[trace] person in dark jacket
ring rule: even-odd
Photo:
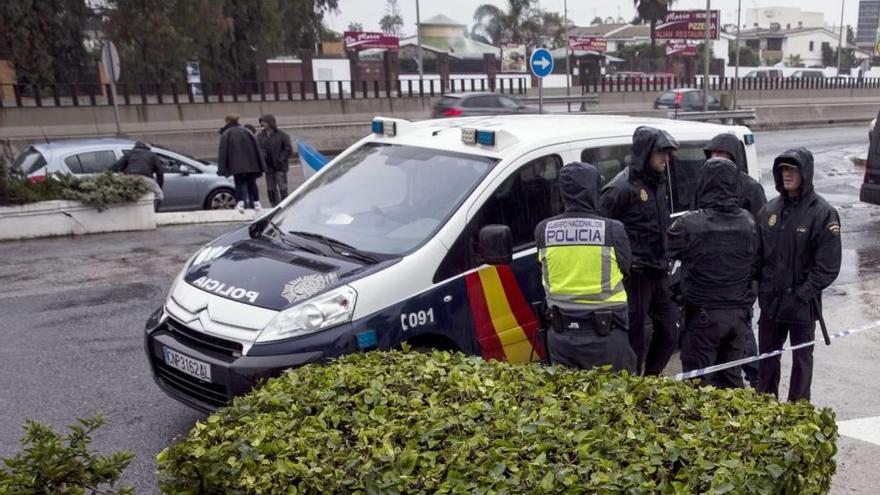
[[[804,148],[794,148],[783,153],[774,160],[773,172],[776,188],[780,196],[770,201],[759,213],[758,218],[763,252],[759,288],[759,348],[761,353],[780,349],[788,336],[792,346],[815,339],[815,323],[822,311],[821,292],[838,277],[841,264],[840,220],[837,211],[813,190],[814,163],[812,154]],[[793,351],[793,363],[788,397],[790,401],[809,400],[813,365],[812,346]],[[759,391],[778,395],[780,376],[780,357],[776,356],[759,361],[760,376]]]
[[[745,209],[755,218],[767,202],[763,186],[748,174],[745,167],[746,163],[744,148],[737,137],[731,133],[723,133],[714,137],[704,148],[707,159],[716,158],[725,158],[732,161],[737,167],[739,171],[737,185],[739,207]],[[746,349],[746,356],[755,356],[757,352],[757,343],[752,329],[753,311],[750,311],[749,320],[749,330],[747,334]],[[752,387],[758,389],[758,362],[753,362],[742,366],[747,380]],[[754,290],[753,305],[757,295],[757,280],[752,285]],[[699,200],[695,200],[693,209],[700,209]]]
[[[218,174],[225,177],[234,176],[237,204],[237,210],[242,211],[246,208],[260,210],[259,191],[256,180],[266,168],[255,136],[239,124],[239,115],[233,113],[226,116],[226,124],[220,131],[221,135],[218,156]]]
[[[620,222],[602,217],[598,214],[597,207],[601,176],[594,166],[578,162],[566,164],[560,171],[560,187],[565,210],[563,214],[544,220],[536,227],[535,234],[547,304],[551,310],[553,325],[548,334],[548,347],[551,363],[586,369],[609,364],[616,371],[625,369],[632,373],[636,371],[636,357],[627,339],[627,294],[622,283],[630,270],[630,246],[624,227]]]
[[[262,129],[257,136],[258,142],[265,158],[267,170],[265,176],[269,200],[273,207],[288,196],[288,179],[289,163],[293,150],[289,135],[277,128],[275,116],[267,113],[259,119]]]
[[[682,283],[685,305],[681,357],[684,372],[741,359],[745,355],[748,336],[751,332],[749,319],[755,299],[752,283],[755,278],[759,256],[760,236],[755,222],[750,213],[738,206],[737,184],[739,172],[732,160],[709,159],[700,169],[696,195],[701,209],[687,213],[672,223],[667,234],[667,251],[670,257],[682,261]],[[739,366],[705,376],[701,381],[721,388],[737,388],[743,386]]]
[[[675,139],[665,131],[643,125],[635,130],[633,137],[632,162],[603,188],[600,200],[600,212],[602,216],[622,221],[633,251],[631,275],[626,282],[629,310],[629,341],[638,358],[638,371],[650,375],[660,375],[675,349],[678,338],[677,326],[678,310],[672,298],[668,275],[669,262],[664,249],[665,234],[670,222],[670,208],[667,190],[667,165],[678,145]],[[653,335],[649,344],[645,329],[646,320],[650,314],[653,325]]]
[[[137,141],[131,151],[123,154],[123,156],[110,167],[110,171],[133,175],[137,175],[143,177],[150,186],[154,194],[154,210],[158,211],[164,196],[162,188],[164,184],[164,176],[162,163],[160,159],[145,142]]]

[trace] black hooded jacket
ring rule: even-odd
[[[236,122],[227,124],[221,131],[221,135],[218,156],[218,175],[227,177],[247,173],[260,175],[265,169],[265,164],[255,136],[249,131]]]
[[[110,167],[111,171],[154,178],[161,188],[164,183],[163,167],[159,158],[150,148],[145,142],[137,141],[131,151],[127,153]]]
[[[260,119],[261,123],[266,122],[270,127],[272,131],[262,130],[257,134],[257,139],[264,157],[266,164],[267,170],[273,172],[287,172],[289,169],[289,161],[293,153],[290,136],[277,128],[275,117],[271,114],[265,114]]]
[[[715,136],[703,149],[708,160],[711,156],[712,151],[723,151],[731,155],[735,164],[739,170],[738,180],[736,185],[739,199],[739,206],[748,211],[755,217],[767,202],[763,186],[741,168],[746,162],[743,146],[735,135],[730,133],[723,133]],[[692,209],[697,209],[701,207],[696,200]]]
[[[697,196],[701,209],[687,213],[673,222],[667,233],[667,252],[671,258],[682,260],[682,285],[686,305],[704,308],[719,308],[750,307],[754,304],[755,296],[752,290],[752,283],[756,275],[760,249],[760,237],[757,226],[750,213],[738,206],[736,187],[739,173],[733,162],[725,159],[709,159],[701,169],[697,185]]]
[[[762,260],[759,290],[759,302],[763,317],[781,323],[808,324],[815,321],[821,308],[821,292],[836,279],[840,271],[841,257],[840,221],[836,210],[813,190],[814,163],[812,154],[804,148],[795,148],[785,152],[774,159],[773,172],[776,188],[780,196],[770,201],[760,212],[757,219],[761,234],[762,248]],[[792,197],[785,193],[782,181],[780,163],[794,164],[800,169],[803,182],[800,195]]]
[[[647,126],[636,128],[633,138],[632,153],[633,157],[632,162],[603,188],[600,200],[600,211],[603,216],[621,221],[625,227],[633,253],[633,266],[640,265],[665,272],[668,268],[668,261],[664,247],[664,237],[670,222],[670,208],[665,174],[658,173],[652,170],[649,162],[652,151],[669,150],[677,149],[678,144],[674,138],[665,131]]]

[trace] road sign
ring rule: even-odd
[[[530,65],[531,71],[537,78],[543,78],[549,75],[553,69],[553,57],[547,49],[539,48],[532,53],[530,60]]]
[[[106,74],[114,83],[118,82],[120,75],[120,61],[118,52],[112,41],[105,40],[102,47],[101,54],[101,60]]]

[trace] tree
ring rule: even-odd
[[[399,10],[398,0],[387,0],[385,15],[380,20],[380,27],[383,32],[387,34],[400,37],[402,34],[402,30],[404,22]]]
[[[634,4],[636,8],[638,18],[641,20],[650,24],[650,38],[653,53],[656,44],[655,31],[657,22],[665,19],[668,13],[669,7],[674,0],[634,0]],[[655,62],[652,57],[651,64],[651,69],[654,70]]]
[[[86,28],[91,14],[84,2],[76,0],[3,0],[0,4],[0,17],[3,21],[3,26],[0,30],[0,53],[11,61],[16,70],[18,82],[28,84],[46,84],[56,82],[74,82],[82,80],[89,65],[88,55],[84,46]]]
[[[796,54],[790,54],[786,59],[786,65],[790,67],[802,67],[803,65],[802,60],[800,55]]]
[[[745,66],[747,67],[760,65],[760,60],[755,52],[749,47],[742,44],[739,48],[740,57],[739,62],[740,66]],[[734,64],[736,59],[736,52],[734,44],[730,42],[729,46],[728,55],[731,64]]]
[[[364,29],[362,23],[358,22],[350,22],[345,30],[350,31],[363,31]]]
[[[590,24],[591,25],[603,25],[604,23],[603,19],[601,17],[597,16],[595,17],[594,17]]]
[[[324,15],[328,12],[332,12],[338,10],[338,0],[278,0],[281,8],[283,23],[282,27],[284,48],[289,51],[300,49],[314,49],[318,42],[326,39],[325,34],[327,30],[324,24]],[[361,25],[359,30],[363,30]]]
[[[474,23],[472,31],[491,40],[495,46],[500,46],[502,39],[508,39],[514,43],[523,43],[523,31],[530,29],[539,22],[534,19],[535,13],[532,8],[535,0],[508,0],[507,10],[505,11],[492,4],[480,5],[475,11],[473,19]]]

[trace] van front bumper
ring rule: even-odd
[[[880,205],[880,184],[863,183],[860,190],[860,201],[872,204]]]

